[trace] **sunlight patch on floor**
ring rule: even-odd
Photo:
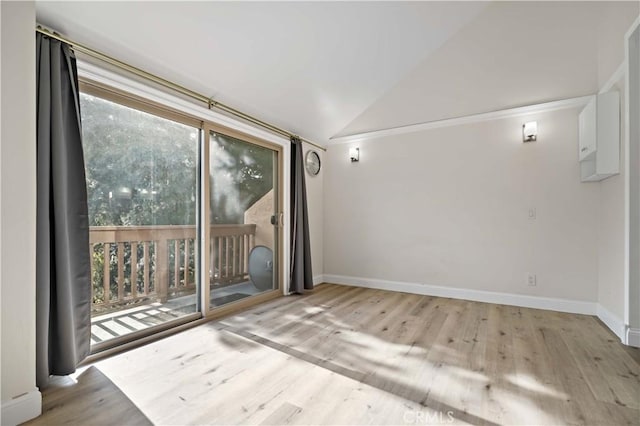
[[[512,374],[508,374],[504,376],[510,383],[527,390],[533,392],[564,400],[568,399],[569,397],[566,393],[560,392],[541,383],[531,376],[519,374],[518,375]]]
[[[304,308],[304,310],[303,311],[308,314],[317,314],[321,313],[325,311],[326,310],[321,307],[317,306],[311,306]]]

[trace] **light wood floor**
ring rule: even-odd
[[[595,317],[325,284],[308,295],[280,299],[95,363],[77,376],[77,384],[50,388],[44,392],[44,415],[30,424],[174,424],[490,424],[586,424],[601,425],[640,424],[640,367],[637,350],[625,348]]]

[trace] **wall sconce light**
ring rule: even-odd
[[[523,142],[532,142],[537,140],[537,122],[533,121],[532,122],[528,122],[524,124],[523,125]]]
[[[350,148],[349,150],[349,154],[351,162],[358,162],[359,160],[359,148],[357,147],[353,148]]]

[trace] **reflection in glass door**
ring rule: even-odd
[[[128,106],[129,98],[120,98],[110,92],[84,85],[80,94],[90,227],[89,231],[91,264],[91,348],[96,352],[199,317],[200,307],[196,298],[199,268],[196,258],[196,248],[199,243],[196,226],[198,188],[197,171],[200,130],[196,127]]]
[[[278,239],[281,217],[278,213],[278,151],[212,131],[209,135],[209,151],[210,167],[209,173],[210,203],[209,221],[210,225],[209,265],[210,307],[214,308],[278,288]]]

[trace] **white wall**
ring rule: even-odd
[[[1,314],[1,376],[2,424],[10,424],[17,421],[23,421],[39,413],[40,396],[35,386],[35,213],[35,159],[35,8],[33,2],[1,2],[1,137],[0,206]],[[30,402],[23,406],[25,395]]]
[[[598,299],[598,213],[600,191],[598,185],[580,183],[577,155],[577,109],[525,116],[369,140],[360,144],[361,162],[352,164],[347,156],[349,144],[331,146],[325,156],[327,165],[325,192],[324,245],[325,276],[358,277],[593,302]],[[539,131],[538,142],[522,144],[521,123],[537,119]],[[537,274],[537,287],[527,286],[524,279],[528,271]],[[537,219],[528,219],[529,208],[536,208]]]
[[[322,283],[322,276],[324,272],[323,247],[323,200],[325,167],[325,157],[323,151],[305,143],[303,149],[303,157],[310,150],[315,150],[319,155],[321,162],[321,168],[319,174],[315,176],[311,176],[305,171],[308,204],[310,228],[312,263],[312,268],[315,284]]]
[[[607,7],[601,8],[601,14],[599,23],[597,27],[597,63],[598,87],[602,87],[621,64],[625,55],[623,42],[625,33],[637,17],[640,11],[640,2],[634,1],[628,1],[624,2],[605,2]]]

